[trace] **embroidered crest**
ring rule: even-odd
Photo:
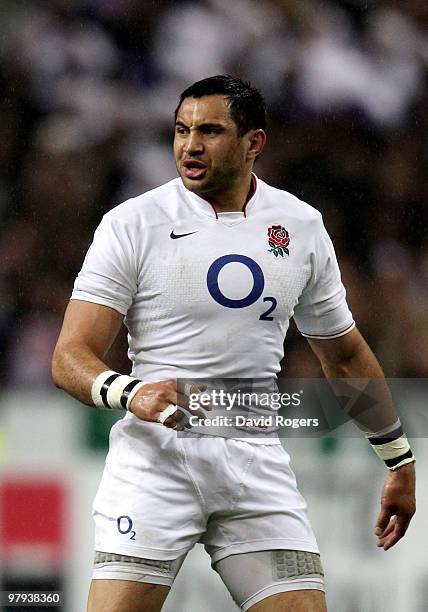
[[[284,257],[284,253],[289,254],[288,246],[290,242],[289,234],[287,230],[280,225],[274,225],[268,228],[268,241],[270,247],[269,252],[273,252],[276,258],[279,256]]]

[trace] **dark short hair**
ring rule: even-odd
[[[244,82],[240,79],[227,75],[216,75],[196,82],[187,88],[181,93],[178,105],[175,111],[175,120],[180,107],[184,99],[190,97],[198,98],[210,95],[223,95],[228,101],[230,116],[237,125],[239,136],[242,136],[251,129],[266,129],[266,105],[263,96],[259,90]]]

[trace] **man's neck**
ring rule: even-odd
[[[219,193],[207,194],[197,194],[210,203],[216,213],[231,212],[240,212],[244,211],[245,206],[254,193],[255,189],[255,184],[252,173],[247,180],[240,181],[234,188],[229,191]]]

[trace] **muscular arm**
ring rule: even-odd
[[[382,370],[372,351],[358,330],[356,329],[334,340],[309,340],[310,345],[320,362],[326,378],[330,379],[332,387],[338,392],[338,396],[343,395],[348,396],[350,400],[349,405],[345,409],[358,426],[366,432],[375,432],[380,431],[395,423],[398,417]],[[343,393],[344,379],[348,379],[345,393]]]
[[[354,387],[356,396],[361,395],[369,380],[375,383],[374,388],[370,395],[374,394],[376,402],[366,410],[358,411],[358,415],[352,415],[352,407],[349,414],[359,426],[366,431],[376,432],[394,423],[398,418],[381,368],[373,353],[359,332],[356,329],[335,340],[309,340],[311,347],[319,359],[326,377],[331,380],[333,388],[340,385],[340,379],[352,379],[350,386]],[[382,491],[381,500],[381,510],[376,523],[375,534],[378,538],[378,546],[386,550],[393,546],[404,536],[415,510],[415,471],[413,463],[402,466],[395,471],[390,471]]]
[[[62,329],[54,353],[52,363],[52,374],[55,385],[87,405],[92,405],[91,389],[96,376],[111,368],[102,360],[116,338],[124,317],[112,308],[80,300],[71,300],[66,311]],[[156,383],[146,384],[140,389],[132,400],[129,408],[139,419],[157,422],[162,411],[170,404],[178,404],[177,383],[174,379]],[[163,423],[166,427],[176,426],[177,415],[172,415]]]
[[[346,376],[351,376],[355,378],[369,376],[374,376],[377,378],[383,376],[381,368],[375,357],[369,347],[360,333],[356,328],[348,333],[333,340],[308,340],[310,346],[320,361],[322,367],[327,378],[338,378]]]
[[[88,405],[92,405],[91,388],[94,379],[102,372],[109,369],[103,359],[116,337],[122,324],[123,316],[112,308],[88,302],[77,300],[71,300],[66,311],[62,329],[54,353],[52,363],[52,375],[55,384],[80,401]]]
[[[312,349],[320,361],[322,368],[327,378],[352,377],[358,378],[371,377],[384,377],[379,364],[371,350],[357,329],[353,329],[352,331],[338,338],[330,340],[308,340]]]

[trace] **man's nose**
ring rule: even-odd
[[[203,152],[203,144],[199,134],[196,132],[190,132],[186,141],[185,146],[185,150],[187,154],[195,154]]]

